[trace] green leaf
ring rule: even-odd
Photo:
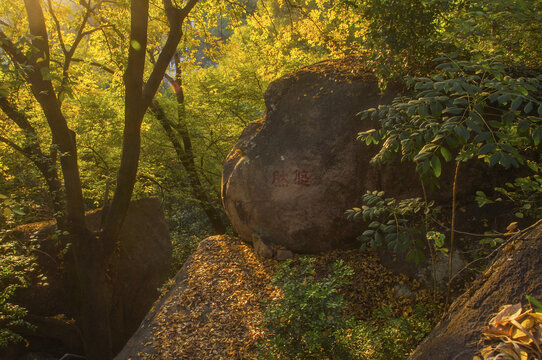
[[[135,39],[131,41],[131,44],[130,42],[132,48],[137,51],[140,51],[142,48],[141,44],[136,40]]]
[[[536,313],[542,313],[542,303],[533,297],[528,295],[526,295],[526,299],[530,302],[534,309]]]
[[[466,124],[468,127],[469,128],[477,133],[481,133],[482,130],[481,129],[475,122],[469,119],[467,119],[466,122]]]
[[[452,155],[448,149],[444,147],[441,146],[440,149],[441,154],[445,160],[447,162],[448,162],[452,159]]]
[[[526,119],[521,119],[518,123],[517,127],[518,131],[518,135],[519,134],[523,136],[527,135],[529,133],[530,125],[530,121]]]
[[[502,154],[499,152],[497,152],[492,155],[491,156],[489,161],[489,165],[492,166],[493,166],[499,163]]]
[[[50,72],[50,71],[49,67],[42,67],[41,69],[40,67],[40,72],[44,81],[48,81],[52,79]]]
[[[512,103],[510,109],[513,111],[518,110],[521,105],[523,101],[522,97],[517,96]]]
[[[448,107],[444,109],[443,113],[445,113],[454,115],[458,115],[463,113],[465,109],[457,107]]]
[[[535,146],[537,146],[541,144],[542,140],[542,127],[538,127],[533,133],[533,142]]]
[[[496,150],[497,146],[495,143],[491,142],[492,143],[487,143],[482,146],[478,151],[478,155],[485,155],[489,153],[493,152]]]
[[[526,114],[530,113],[533,109],[534,107],[532,102],[528,102],[526,106],[524,107],[524,111]]]
[[[457,135],[462,138],[466,141],[468,141],[470,134],[466,127],[462,125],[459,125],[455,127],[454,130]]]
[[[498,97],[497,100],[501,105],[506,104],[511,99],[511,95],[509,94],[503,94]]]
[[[511,122],[515,120],[516,116],[514,112],[512,111],[508,111],[502,115],[502,120],[505,122]]]
[[[431,166],[433,169],[434,174],[436,178],[440,177],[441,173],[441,162],[438,156],[436,155],[434,155],[431,160]]]
[[[375,235],[375,239],[377,247],[378,246],[382,245],[384,239],[383,238],[382,234],[380,232],[376,232]]]
[[[443,106],[439,103],[441,102],[433,101],[430,104],[431,112],[433,116],[438,117],[442,114],[443,108]]]
[[[473,140],[474,143],[477,143],[484,142],[489,139],[491,138],[491,134],[488,130],[487,132],[483,132],[477,135]]]
[[[427,106],[424,104],[420,104],[418,108],[418,112],[421,116],[425,116],[424,117],[428,115],[428,113]]]

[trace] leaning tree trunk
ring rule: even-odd
[[[172,123],[167,116],[159,103],[155,102],[152,107],[157,118],[171,143],[176,151],[177,157],[188,175],[188,180],[192,194],[201,206],[216,234],[221,234],[225,233],[226,229],[219,211],[214,207],[205,190],[202,184],[196,168],[189,134],[185,124],[179,125],[176,127],[183,141],[184,147],[177,137],[173,129]],[[182,118],[179,118],[178,122],[182,122]],[[181,111],[178,115],[181,116]]]

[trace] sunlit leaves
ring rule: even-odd
[[[406,79],[408,84],[414,89],[414,96],[405,98],[396,98],[391,105],[383,105],[376,109],[370,109],[363,112],[363,117],[379,118],[382,126],[379,130],[370,130],[359,134],[359,139],[367,144],[380,143],[381,150],[372,161],[383,162],[392,157],[394,153],[400,153],[403,160],[415,161],[417,168],[424,176],[429,173],[436,178],[440,177],[442,170],[442,160],[451,162],[454,152],[456,161],[465,161],[472,158],[482,158],[489,166],[500,165],[506,168],[517,167],[523,163],[525,150],[530,148],[539,150],[541,117],[532,115],[533,108],[542,106],[540,94],[542,87],[542,77],[521,77],[515,78],[507,74],[502,64],[496,61],[466,61],[452,57],[439,59],[435,74],[428,77]]]
[[[343,260],[338,260],[332,265],[330,274],[321,280],[316,280],[316,272],[313,266],[314,258],[301,258],[298,264],[294,265],[290,259],[279,267],[272,281],[279,289],[282,296],[269,303],[264,314],[263,325],[270,330],[270,336],[260,345],[260,353],[264,359],[286,358],[291,359],[314,359],[323,357],[336,358],[342,358],[344,354],[343,344],[337,341],[341,330],[346,330],[348,326],[348,320],[343,314],[346,304],[344,297],[337,291],[349,283],[349,277],[353,275],[353,270],[344,264]]]
[[[374,249],[383,246],[397,253],[406,253],[406,260],[420,263],[425,257],[423,252],[424,244],[419,239],[419,235],[423,233],[423,217],[429,214],[436,215],[440,210],[433,202],[427,203],[418,198],[404,199],[399,201],[393,198],[384,198],[384,191],[368,191],[362,198],[364,205],[360,208],[349,209],[345,213],[348,220],[362,220],[366,223],[368,228],[357,239],[362,242],[361,249]],[[440,167],[440,162],[437,157],[434,166],[431,160],[431,166]]]

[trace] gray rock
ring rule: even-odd
[[[274,252],[272,248],[267,244],[265,242],[261,237],[255,234],[253,234],[252,238],[252,242],[254,249],[255,252],[259,255],[265,258],[271,259],[274,255]]]
[[[498,312],[500,307],[507,304],[515,304],[519,302],[526,304],[525,295],[530,295],[538,299],[542,297],[542,258],[542,225],[539,225],[516,241],[512,250],[503,250],[487,272],[488,276],[487,280],[476,287],[470,288],[452,304],[449,311],[437,326],[408,359],[413,360],[471,360],[479,349],[482,332],[486,329],[491,318]]]
[[[289,250],[285,249],[278,249],[276,252],[275,259],[279,261],[284,261],[293,257],[293,252]]]
[[[375,128],[375,123],[370,120],[360,121],[358,114],[361,110],[376,106],[391,97],[384,99],[380,93],[376,76],[360,68],[355,56],[340,61],[320,63],[300,70],[269,85],[265,97],[267,111],[264,120],[250,124],[245,130],[224,163],[222,182],[222,199],[227,214],[234,228],[243,239],[250,242],[254,233],[265,233],[268,241],[300,253],[315,253],[342,247],[350,243],[359,232],[359,225],[347,221],[344,215],[345,209],[360,205],[361,197],[367,189],[377,189],[381,182],[376,170],[369,167],[369,161],[374,154],[374,149],[363,146],[355,141],[359,131]]]
[[[159,294],[158,289],[168,276],[172,249],[168,229],[159,198],[137,200],[131,203],[120,236],[120,245],[111,265],[111,324],[114,348],[118,352],[137,328]],[[40,348],[55,348],[65,352],[82,353],[82,342],[75,326],[69,320],[74,318],[77,310],[73,295],[73,287],[68,276],[62,272],[62,252],[54,238],[55,226],[50,223],[37,223],[20,226],[7,233],[0,242],[17,241],[22,244],[32,241],[39,244],[39,250],[36,254],[37,271],[33,272],[30,287],[18,290],[14,301],[28,309],[30,321],[39,325],[39,330],[33,334],[28,334],[30,342],[28,347],[15,345],[7,353],[14,354],[7,357],[0,356],[0,360],[10,360],[18,358],[21,354],[32,352],[35,339]],[[95,231],[99,229],[102,213],[100,209],[86,213],[86,221],[89,227]],[[60,316],[67,321],[55,320]],[[45,275],[45,285],[40,275]]]

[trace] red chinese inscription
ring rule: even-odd
[[[294,183],[295,184],[297,185],[309,187],[310,185],[310,180],[308,174],[309,173],[305,170],[298,170],[294,171],[295,176]]]
[[[287,187],[289,184],[286,173],[284,171],[280,172],[278,171],[274,171],[273,175],[273,179],[272,184],[276,186],[277,187]]]
[[[290,179],[288,175],[285,171],[274,171],[273,174],[272,184],[276,187],[287,187],[290,185],[290,181],[294,185],[307,187],[311,186],[310,181],[310,177],[308,171],[304,170],[297,169],[291,173]]]

